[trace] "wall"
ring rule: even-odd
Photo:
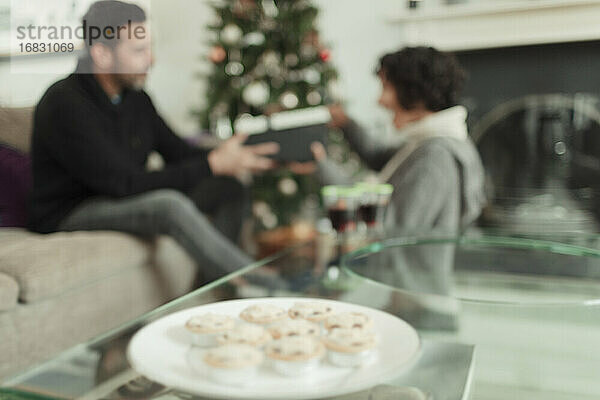
[[[401,42],[399,25],[385,22],[391,17],[401,12],[404,5],[403,1],[393,0],[378,0],[374,1],[356,0],[333,1],[329,0],[316,0],[315,4],[321,9],[320,18],[318,22],[322,40],[332,45],[332,61],[339,70],[344,95],[346,99],[349,112],[361,122],[372,128],[389,122],[390,118],[377,104],[379,92],[379,82],[374,73],[379,57],[386,52],[396,50]]]
[[[64,73],[12,73],[10,63],[3,60],[0,64],[0,106],[13,106],[17,107],[34,105],[37,102],[44,91],[51,83],[61,78],[69,72],[73,70],[76,63],[75,57],[68,56],[38,58],[36,61],[36,68],[47,68],[53,70],[63,70]],[[22,66],[14,66],[19,69],[26,64],[32,62],[29,60],[14,61]]]
[[[315,4],[321,9],[319,24],[322,40],[332,47],[332,61],[339,69],[341,87],[350,112],[360,121],[372,127],[390,119],[376,104],[380,85],[373,73],[378,58],[383,53],[396,48],[400,42],[398,25],[385,23],[386,19],[400,12],[404,3],[393,0],[366,1],[362,0],[315,0]],[[212,17],[212,12],[206,1],[190,0],[151,0],[151,12],[154,34],[156,63],[150,76],[147,88],[160,112],[177,131],[185,135],[194,133],[198,129],[195,119],[190,115],[190,111],[201,107],[205,81],[197,77],[197,73],[208,67],[205,43],[209,36],[205,27]],[[0,106],[23,106],[35,104],[48,86],[74,69],[75,61],[73,57],[51,57],[36,61],[60,69],[63,73],[43,74],[11,74],[9,63],[0,63]]]
[[[205,84],[204,80],[196,76],[206,66],[207,62],[206,56],[207,52],[205,43],[209,37],[205,28],[213,16],[212,11],[206,1],[190,0],[152,0],[152,22],[155,33],[154,38],[155,53],[156,61],[149,79],[147,89],[159,111],[177,132],[185,135],[192,134],[198,130],[196,119],[191,115],[191,111],[200,108]]]

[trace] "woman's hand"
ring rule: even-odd
[[[350,120],[343,107],[339,104],[335,104],[328,106],[329,112],[331,116],[331,120],[329,125],[334,128],[342,128],[348,124]]]
[[[327,158],[327,154],[325,149],[322,143],[320,142],[313,142],[311,145],[311,151],[315,160],[315,161],[319,162],[323,161]]]
[[[322,143],[317,141],[311,144],[311,151],[313,155],[315,161],[303,162],[292,162],[288,164],[288,168],[294,173],[300,175],[307,175],[311,174],[315,172],[317,168],[317,163],[326,159],[327,157],[326,151]]]

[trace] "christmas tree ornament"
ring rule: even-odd
[[[273,212],[270,206],[264,201],[258,201],[253,202],[252,209],[253,215],[260,221],[262,225],[268,229],[274,228],[277,224],[278,220],[276,215]]]
[[[298,98],[294,93],[290,91],[286,91],[281,95],[280,100],[280,104],[287,109],[292,109],[298,106],[299,102]]]
[[[221,41],[228,45],[234,45],[239,43],[243,35],[242,29],[237,25],[230,23],[223,28],[220,34]]]
[[[295,83],[300,81],[303,80],[303,73],[299,71],[293,70],[291,70],[287,72],[287,79],[285,79],[289,82]]]
[[[303,77],[306,82],[312,85],[314,85],[318,84],[321,80],[321,74],[314,68],[307,68],[303,70]]]
[[[293,179],[289,177],[286,177],[281,179],[278,183],[278,190],[283,194],[287,196],[292,196],[297,193],[298,189],[298,187],[297,182]]]
[[[312,90],[307,94],[306,99],[307,103],[312,106],[315,106],[320,104],[322,100],[322,96],[321,95],[318,91],[314,90]]]
[[[233,131],[230,119],[226,116],[222,116],[217,119],[214,134],[220,139],[225,140],[231,137],[233,133]]]
[[[242,64],[238,62],[230,62],[226,64],[225,69],[226,74],[230,75],[231,76],[238,76],[242,74],[244,70],[244,68]]]
[[[270,93],[269,87],[267,83],[263,81],[254,81],[247,85],[245,89],[242,92],[242,98],[244,102],[251,106],[258,107],[263,105],[267,103],[269,99]]]
[[[284,58],[284,63],[289,67],[294,67],[298,64],[299,60],[298,56],[296,54],[290,53],[288,54],[286,54]]]
[[[252,206],[252,210],[254,215],[257,217],[262,217],[267,214],[271,212],[269,205],[266,202],[262,201],[255,201]]]
[[[331,55],[329,50],[327,49],[321,49],[319,52],[319,58],[324,62],[328,62],[330,59]]]
[[[279,56],[273,50],[269,50],[264,52],[259,61],[265,66],[265,70],[266,74],[272,77],[281,75],[281,68],[279,65]]]
[[[209,58],[213,63],[218,64],[224,61],[227,55],[227,54],[224,48],[220,46],[215,46],[210,50],[209,54]]]
[[[278,219],[276,215],[274,213],[270,212],[261,218],[261,221],[264,227],[268,229],[272,229],[276,227],[278,223]]]
[[[266,16],[270,18],[276,18],[279,14],[279,10],[277,6],[274,1],[275,0],[262,0],[261,4],[262,4],[263,11]]]
[[[340,102],[344,99],[343,98],[342,90],[339,83],[337,79],[331,79],[327,84],[327,92],[330,98],[335,102]]]
[[[256,0],[236,0],[232,8],[232,12],[235,17],[242,19],[247,19],[251,18],[253,13],[257,10]]]
[[[264,65],[267,76],[273,77],[277,76],[281,74],[280,59],[275,51],[269,50],[264,53],[261,57],[260,62]]]
[[[259,32],[250,32],[243,37],[243,44],[246,46],[259,46],[263,45],[265,41],[265,37],[263,33]]]
[[[314,46],[310,44],[302,44],[300,48],[300,54],[303,59],[310,59],[314,58],[317,54],[317,48]]]
[[[266,67],[271,67],[279,64],[280,60],[276,52],[271,50],[267,50],[269,51],[264,52],[262,56],[261,55],[262,62],[265,66]]]

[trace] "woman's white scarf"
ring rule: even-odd
[[[422,143],[431,138],[438,137],[444,137],[453,138],[459,140],[466,140],[468,136],[466,122],[467,110],[462,106],[455,106],[429,115],[416,122],[410,124],[399,131],[399,135],[405,138],[405,143],[388,162],[378,175],[379,182],[387,182],[402,164]]]

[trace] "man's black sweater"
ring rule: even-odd
[[[33,187],[29,218],[29,229],[46,234],[55,231],[63,219],[82,201],[95,196],[118,198],[161,188],[170,188],[184,191],[194,186],[201,180],[211,175],[206,152],[189,145],[175,134],[157,113],[148,95],[142,91],[124,90],[119,104],[113,104],[93,75],[75,73],[51,86],[43,96],[35,111],[32,145]],[[165,168],[159,171],[148,172],[145,168],[147,157],[151,151],[159,151],[166,163]]]

